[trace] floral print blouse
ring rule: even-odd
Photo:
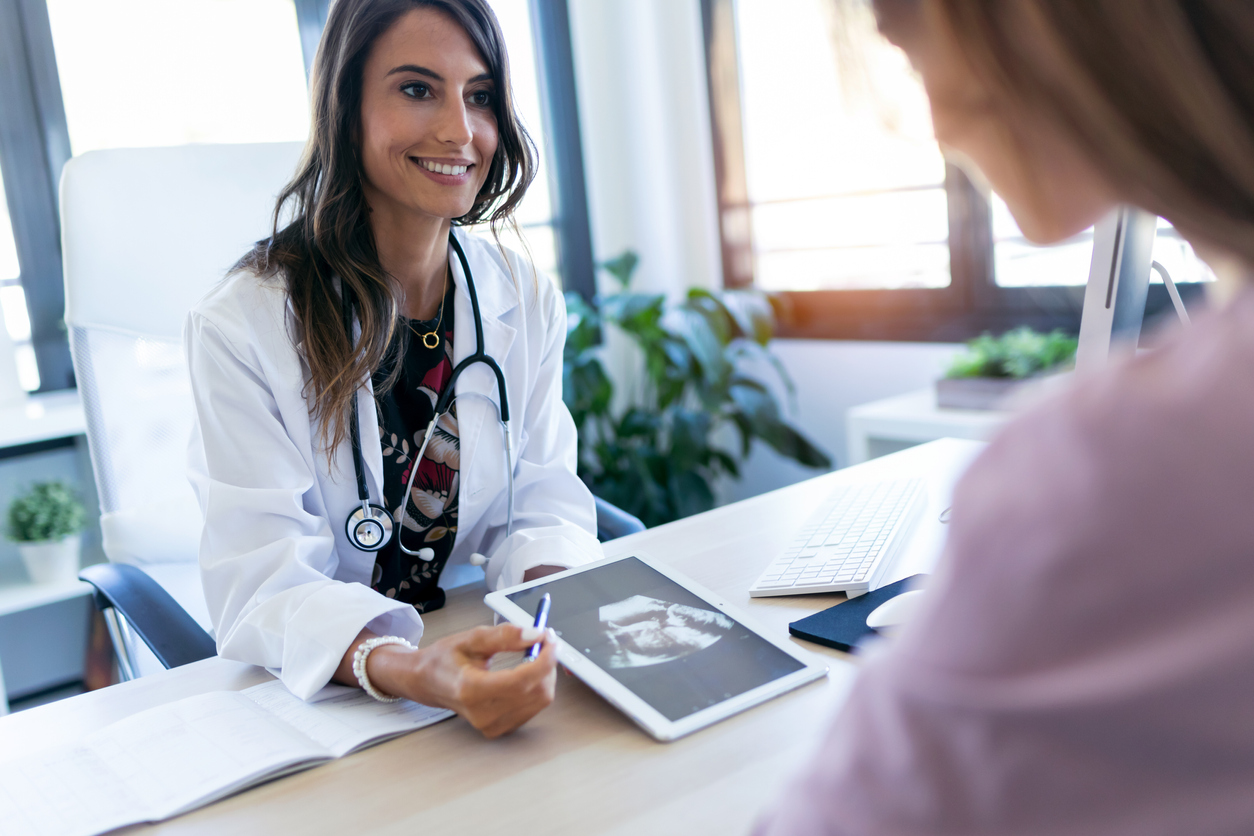
[[[460,447],[455,404],[440,421],[422,459],[409,496],[403,498],[417,452],[434,411],[434,405],[451,377],[453,342],[453,287],[450,281],[438,327],[436,321],[406,320],[410,329],[401,373],[393,388],[377,399],[383,457],[384,503],[398,521],[402,500],[408,503],[403,526],[395,528],[392,540],[377,553],[371,587],[389,597],[410,603],[421,613],[441,608],[446,598],[437,581],[451,553],[457,530]],[[392,355],[373,376],[376,390],[390,373],[397,358]],[[428,561],[403,553],[398,544],[398,537],[411,552],[430,547],[435,554]],[[435,337],[422,338],[434,330],[440,336],[435,348],[426,347]]]

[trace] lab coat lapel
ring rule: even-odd
[[[367,377],[357,393],[357,413],[358,423],[355,429],[361,442],[361,449],[370,501],[382,506],[386,505],[383,495],[383,468],[381,439],[371,377]],[[350,506],[358,503],[357,486],[351,450],[351,440],[345,439],[336,453],[336,473],[330,474],[333,483],[344,486],[345,490],[352,493]],[[353,324],[353,335],[354,345],[360,338],[360,322],[354,317]],[[340,281],[336,277],[335,282],[338,291]]]
[[[373,392],[372,380],[368,377],[364,385],[358,392],[358,414],[362,443],[362,450],[371,500],[382,506],[386,506],[383,493],[383,462],[381,438],[379,427],[378,412]]]
[[[474,528],[494,498],[505,490],[504,446],[497,420],[498,389],[495,376],[485,363],[475,363],[464,370],[456,383],[458,426],[461,449],[461,465],[459,473],[458,531],[469,531]],[[495,262],[485,244],[460,231],[457,238],[464,248],[477,292],[482,319],[485,352],[499,364],[504,372],[511,409],[517,409],[521,402],[509,389],[511,378],[508,358],[517,330],[506,323],[519,300],[513,278]],[[474,353],[476,344],[474,316],[466,280],[457,257],[450,246],[450,261],[456,288],[454,318],[454,364],[458,364]]]

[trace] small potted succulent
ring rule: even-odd
[[[74,578],[79,568],[81,537],[85,514],[82,505],[68,486],[58,481],[35,483],[29,491],[15,499],[9,506],[7,518],[7,537],[16,543],[31,580],[38,584],[54,583]]]
[[[1022,326],[997,337],[985,334],[967,343],[967,350],[954,360],[944,379],[936,381],[937,405],[942,408],[979,409],[998,409],[1013,394],[1031,381],[1069,369],[1073,366],[1077,339],[1058,329],[1045,335]]]

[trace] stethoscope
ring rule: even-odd
[[[422,443],[415,456],[397,520],[382,506],[370,502],[361,450],[362,443],[356,396],[352,399],[351,420],[356,431],[350,434],[352,454],[360,504],[348,516],[345,526],[347,538],[354,547],[369,552],[378,551],[389,543],[395,530],[399,549],[407,555],[429,560],[435,552],[429,548],[411,550],[405,546],[402,534],[413,484],[420,463],[440,421],[450,409],[455,398],[455,384],[462,372],[475,363],[483,363],[491,369],[496,378],[499,396],[498,415],[504,434],[508,494],[506,535],[512,534],[514,489],[511,442],[509,428],[509,410],[504,375],[496,361],[485,353],[481,314],[471,271],[461,245],[450,230],[449,241],[456,254],[464,274],[471,303],[476,334],[476,350],[456,365],[435,405],[433,416],[425,432]],[[351,343],[353,338],[351,308],[345,291],[342,295],[342,309],[345,326]],[[474,555],[471,562],[480,565],[485,561],[481,555]]]

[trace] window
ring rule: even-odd
[[[308,97],[295,6],[288,0],[46,0],[71,145],[74,155],[102,148],[168,146],[195,143],[258,142],[304,140],[308,125]]]
[[[739,46],[748,222],[753,238],[755,285],[769,291],[919,287],[944,287],[950,283],[944,161],[932,137],[927,101],[902,54],[876,37],[874,21],[869,8],[849,31],[876,71],[874,78],[841,57],[824,16],[832,0],[791,0],[788,17],[800,19],[797,26],[782,26],[778,4],[769,0],[745,0],[736,4],[736,28]]]
[[[0,175],[0,313],[2,324],[14,346],[19,382],[24,389],[31,392],[39,387],[39,377],[33,350],[30,344],[31,329],[26,307],[26,300],[20,281],[20,267],[5,195],[2,175]],[[0,362],[8,362],[6,358],[0,358]]]
[[[926,95],[903,54],[879,36],[870,3],[823,0],[703,0],[725,280],[727,286],[754,286],[776,294],[784,309],[782,333],[791,337],[960,341],[987,331],[998,333],[1021,324],[1077,332],[1092,248],[1092,229],[1056,246],[1038,247],[1026,241],[1002,200],[982,194],[959,169],[945,164],[932,137]],[[1175,230],[1161,221],[1153,257],[1167,268],[1187,299],[1210,274]],[[1146,315],[1154,316],[1171,304],[1155,273]]]
[[[560,272],[554,224],[555,220],[549,186],[547,145],[543,130],[540,88],[528,0],[489,0],[502,28],[509,56],[515,102],[525,127],[537,145],[539,164],[537,175],[515,217],[524,237],[520,242],[511,230],[502,230],[502,240],[508,245],[530,256],[538,269],[556,275]]]
[[[1091,228],[1066,241],[1047,247],[1033,245],[1024,238],[1004,201],[994,195],[991,199],[996,284],[1002,287],[1029,287],[1085,284],[1088,276],[1094,232]],[[1214,277],[1209,268],[1197,257],[1192,248],[1166,220],[1159,218],[1152,258],[1165,268],[1175,282],[1190,283],[1212,281]],[[1162,284],[1161,276],[1155,271],[1151,273],[1151,283]]]
[[[7,202],[4,198],[3,179],[2,172],[0,172],[0,284],[18,279],[20,274],[17,252],[8,210]]]

